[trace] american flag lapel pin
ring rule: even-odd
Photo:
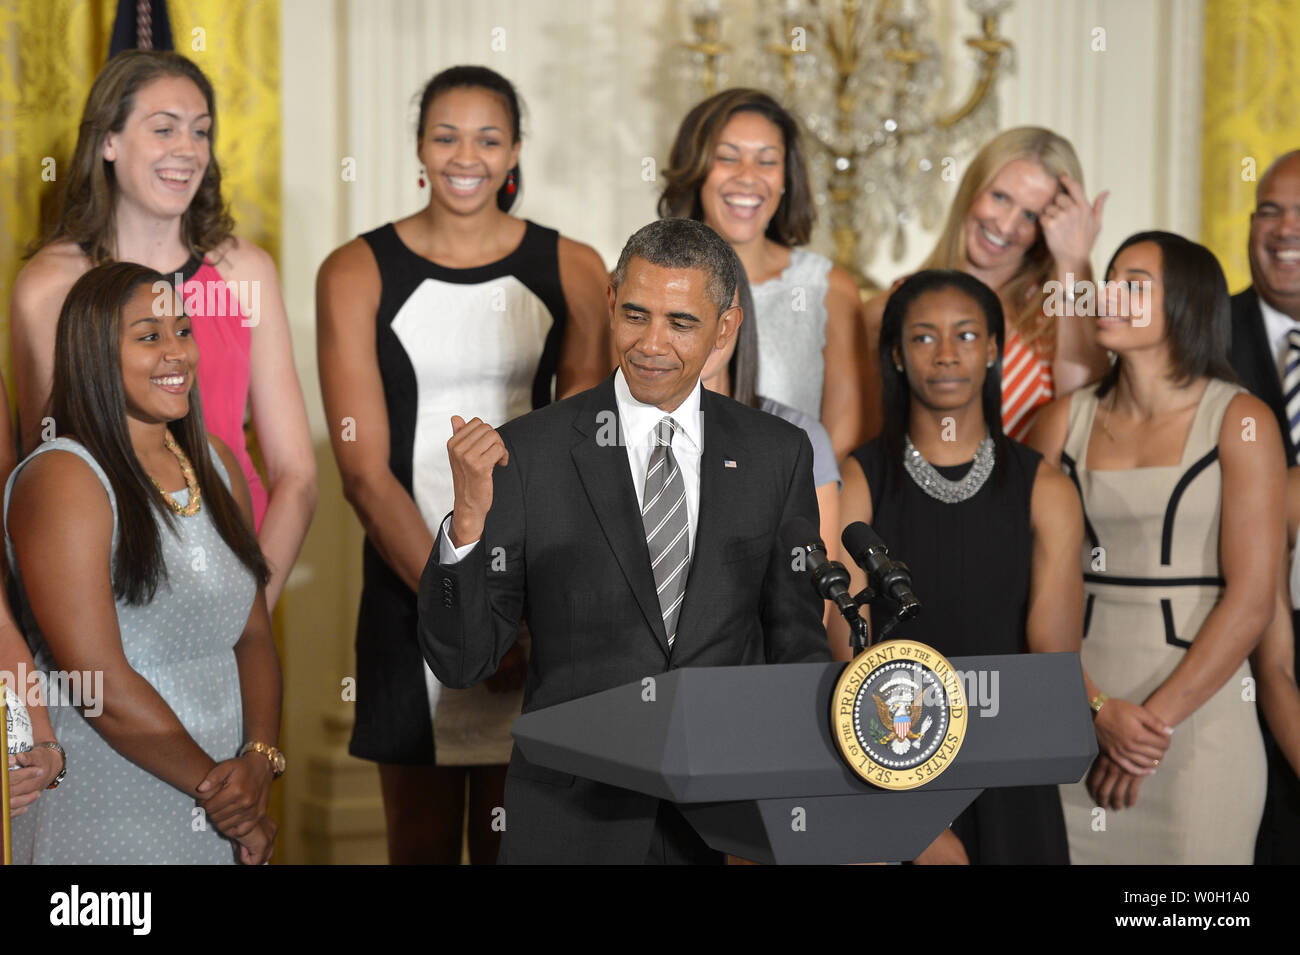
[[[723,463],[724,468],[737,469],[737,464],[735,460],[728,458],[724,458]]]

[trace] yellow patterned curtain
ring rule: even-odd
[[[267,249],[278,261],[280,237],[280,8],[278,0],[167,0],[175,49],[195,61],[213,82],[218,110],[216,150],[223,176],[223,192],[232,209],[238,234]]]
[[[23,264],[22,257],[30,243],[39,238],[57,208],[61,185],[60,174],[70,159],[84,102],[92,81],[106,59],[116,6],[115,0],[0,0],[0,267],[0,298],[3,320],[0,330],[0,363],[13,403],[9,326],[9,304],[13,281]],[[216,146],[223,173],[223,185],[240,233],[278,256],[280,235],[279,0],[248,0],[239,4],[218,0],[169,0],[168,7],[176,50],[194,60],[211,77],[216,93],[220,126]]]
[[[1233,293],[1251,284],[1246,243],[1257,180],[1276,156],[1300,146],[1300,0],[1206,0],[1203,137],[1202,144],[1202,240],[1221,261]]]
[[[0,330],[0,367],[11,390],[12,380],[9,340],[9,303],[14,279],[21,268],[27,247],[40,236],[56,208],[63,170],[71,156],[82,108],[92,80],[106,59],[115,9],[115,0],[47,0],[35,3],[18,0],[0,1],[0,183],[0,300],[3,304],[3,326]]]

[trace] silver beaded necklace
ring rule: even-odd
[[[910,436],[905,436],[904,468],[915,483],[929,496],[944,503],[960,503],[974,496],[983,486],[994,468],[994,447],[991,436],[986,436],[977,448],[972,465],[965,475],[956,481],[945,478],[920,454],[911,441]]]

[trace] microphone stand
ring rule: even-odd
[[[851,599],[856,609],[851,613],[844,607],[839,608],[850,627],[850,644],[855,657],[874,643],[883,642],[895,628],[914,613],[902,607],[896,607],[880,628],[878,636],[873,641],[866,619],[860,614],[860,608],[869,605],[878,609],[888,600],[883,593],[877,591],[869,584]]]

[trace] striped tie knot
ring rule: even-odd
[[[656,425],[655,434],[656,442],[657,446],[666,447],[671,447],[673,437],[678,427],[677,422],[670,416],[666,416]]]
[[[1297,458],[1300,458],[1300,328],[1293,328],[1287,332],[1287,349],[1283,380],[1284,406],[1292,444],[1297,450]]]

